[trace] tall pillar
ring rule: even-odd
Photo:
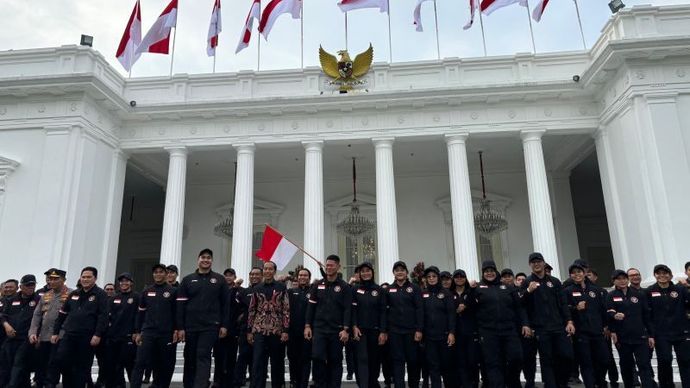
[[[473,208],[471,194],[466,147],[467,133],[453,135],[447,135],[446,140],[448,152],[449,173],[453,230],[454,251],[456,268],[464,269],[471,280],[479,277],[478,259],[476,247],[476,243]]]
[[[323,187],[323,164],[322,160],[323,148],[323,141],[305,141],[303,144],[305,148],[305,182],[304,205],[304,249],[317,259],[323,262],[324,258],[324,210]],[[304,266],[310,270],[313,277],[319,277],[319,265],[311,258],[305,254],[303,257]]]
[[[101,279],[105,279],[109,281],[115,278],[117,261],[118,247],[119,242],[125,179],[128,155],[118,148],[113,153],[109,190],[108,204],[106,216],[106,222],[103,241],[104,241],[100,267],[101,273]]]
[[[183,146],[167,147],[166,149],[169,153],[169,164],[162,235],[160,259],[161,263],[168,264],[173,264],[180,268],[181,266],[181,254],[185,204],[187,149]]]
[[[541,140],[544,130],[529,130],[521,132],[524,154],[529,203],[531,227],[533,240],[533,249],[542,253],[545,259],[553,268],[553,275],[560,278],[561,274],[557,250],[553,220],[547,177]]]
[[[399,258],[397,221],[395,191],[393,156],[392,148],[394,139],[390,138],[374,138],[373,142],[375,146],[376,164],[376,201],[377,223],[377,246],[379,283],[391,282],[393,278],[392,271],[392,266]]]
[[[252,265],[253,210],[254,173],[254,159],[255,147],[253,143],[244,143],[235,145],[237,152],[237,174],[235,200],[233,214],[233,229],[231,265],[236,271],[238,277],[247,277]]]

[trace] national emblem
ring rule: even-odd
[[[339,60],[333,55],[328,53],[320,46],[319,51],[319,57],[321,66],[324,73],[333,79],[329,84],[339,86],[339,91],[344,92],[353,89],[353,86],[365,84],[365,81],[358,79],[366,74],[369,70],[373,61],[373,47],[370,42],[369,48],[355,57],[353,62],[347,50],[341,50],[336,53],[341,56]]]

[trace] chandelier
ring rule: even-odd
[[[352,158],[353,178],[353,200],[350,206],[350,211],[344,220],[337,224],[337,228],[338,232],[347,236],[355,238],[371,232],[371,231],[375,229],[375,223],[360,214],[359,209],[359,205],[356,198],[356,159]]]
[[[475,213],[474,218],[475,229],[483,236],[488,237],[500,232],[506,230],[508,226],[507,222],[503,216],[502,212],[491,207],[491,201],[486,198],[486,196],[482,151],[479,151],[480,169],[482,184],[482,198],[480,202],[480,207],[477,213]]]
[[[237,169],[237,161],[234,164],[234,173],[232,198],[232,205],[229,211],[227,216],[215,224],[214,229],[214,235],[219,237],[228,239],[232,239],[233,233],[233,223],[234,203],[234,199],[236,187]]]

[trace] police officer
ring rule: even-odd
[[[178,289],[177,299],[178,303],[177,312],[178,339],[186,343],[184,349],[184,365],[183,384],[185,388],[191,388],[206,387],[210,378],[211,360],[211,351],[216,340],[227,335],[229,313],[225,310],[226,306],[228,289],[223,275],[212,271],[213,252],[207,248],[200,251],[198,258],[198,267],[195,272],[184,277]]]
[[[243,288],[237,291],[235,299],[234,309],[231,313],[233,323],[237,328],[237,332],[240,334],[238,338],[238,348],[239,350],[234,372],[233,383],[235,387],[239,387],[244,386],[247,373],[247,369],[252,370],[252,366],[253,352],[252,345],[248,342],[246,334],[248,330],[247,323],[248,309],[251,301],[252,289],[262,281],[263,267],[254,267],[250,270],[249,277],[249,284],[247,288]]]
[[[104,366],[106,388],[117,388],[125,386],[124,371],[131,382],[136,350],[132,336],[135,331],[135,322],[140,302],[140,295],[132,290],[133,280],[131,273],[125,272],[117,277],[119,291],[109,300],[109,322],[106,334],[104,355],[105,359]]]
[[[349,330],[351,326],[351,315],[352,293],[349,285],[339,277],[340,259],[337,255],[329,255],[325,262],[325,278],[313,285],[311,289],[304,333],[304,337],[308,340],[312,340],[312,353],[315,385],[320,388],[339,388],[341,384],[343,347],[349,338]]]
[[[100,344],[102,338],[106,331],[108,322],[107,309],[108,297],[104,290],[96,285],[98,273],[97,269],[93,267],[84,267],[80,275],[80,288],[71,292],[62,307],[56,320],[53,330],[52,343],[57,345],[56,360],[64,375],[63,387],[84,387],[89,377],[94,355],[94,348]],[[59,336],[64,326],[64,334],[61,339]]]
[[[522,335],[526,337],[530,333],[528,319],[520,298],[518,289],[512,286],[501,284],[496,266],[493,261],[483,261],[482,266],[482,279],[476,287],[472,289],[470,300],[472,307],[476,308],[476,315],[481,347],[486,370],[485,381],[488,387],[495,388],[509,387],[513,388],[520,387],[519,375],[522,358],[522,351],[516,322],[520,325]]]
[[[657,356],[659,388],[665,388],[674,387],[672,366],[673,356],[672,349],[675,351],[683,387],[690,387],[690,327],[686,315],[686,308],[689,304],[690,294],[686,287],[672,283],[672,271],[666,264],[657,264],[653,271],[657,282],[646,289],[646,296],[650,307],[651,319],[651,325],[655,334],[655,347]]]
[[[6,386],[12,388],[21,388],[30,386],[30,373],[35,361],[35,347],[29,342],[28,335],[34,310],[40,298],[35,291],[36,285],[36,279],[34,275],[26,275],[21,278],[20,292],[7,299],[0,313],[0,322],[7,336],[2,346],[2,356],[7,369],[3,377],[5,381],[0,381],[0,386]]]
[[[309,297],[309,288],[311,280],[311,272],[306,268],[301,268],[296,271],[296,282],[297,286],[289,290],[290,318],[289,338],[287,349],[287,354],[289,362],[290,380],[290,388],[307,388],[309,381],[309,376],[311,369],[311,342],[304,339],[304,329],[306,318],[306,314]]]
[[[248,310],[247,337],[248,342],[253,345],[253,359],[250,388],[262,388],[266,387],[267,368],[269,360],[271,364],[271,387],[276,388],[282,388],[284,382],[285,344],[288,340],[289,318],[289,300],[285,283],[275,281],[275,274],[278,268],[274,262],[269,261],[264,263],[263,274],[263,282],[255,286],[252,291],[250,305]]]
[[[62,305],[67,299],[72,290],[65,286],[66,272],[55,268],[52,268],[45,272],[50,289],[44,293],[34,311],[29,332],[29,342],[38,348],[38,356],[36,364],[35,373],[36,387],[41,388],[47,385],[56,385],[59,379],[59,372],[54,357],[55,352],[57,348],[52,344],[50,340],[53,333],[53,327]]]
[[[455,385],[465,388],[472,388],[478,386],[479,376],[479,360],[477,356],[482,352],[478,342],[475,309],[470,304],[471,288],[468,282],[465,270],[459,269],[453,272],[454,287],[451,293],[456,314],[455,327],[456,344],[454,348],[454,352],[459,368],[452,368],[451,374],[459,383]]]
[[[378,387],[378,379],[381,367],[380,348],[387,340],[386,302],[384,293],[380,286],[374,281],[374,266],[366,260],[355,268],[355,272],[359,274],[359,283],[353,288],[352,309],[353,341],[356,347],[355,353],[357,383],[360,388],[367,388]]]
[[[528,261],[532,271],[523,284],[521,291],[530,323],[537,341],[540,361],[542,379],[546,388],[553,388],[567,386],[573,355],[572,345],[568,336],[575,334],[575,329],[560,281],[546,272],[544,259],[541,253],[535,252],[529,255]]]
[[[632,388],[634,383],[633,371],[636,363],[639,373],[641,386],[645,388],[653,387],[654,383],[652,376],[649,349],[654,348],[654,332],[650,321],[648,305],[644,293],[628,286],[628,276],[626,272],[621,270],[615,270],[612,274],[615,288],[607,295],[607,313],[609,317],[609,326],[612,340],[617,347],[620,358],[620,367],[625,387]]]
[[[571,311],[576,330],[574,338],[574,347],[576,358],[580,367],[585,388],[606,387],[605,379],[606,369],[609,362],[609,353],[604,335],[604,329],[608,321],[606,313],[606,303],[603,290],[589,281],[585,274],[586,269],[581,263],[575,262],[569,268],[571,283],[565,290],[568,305]]]
[[[407,364],[408,383],[411,388],[416,388],[419,384],[420,374],[419,343],[423,340],[424,314],[420,288],[408,280],[408,268],[404,261],[397,261],[393,266],[394,281],[388,288],[387,298],[388,324],[388,341],[390,345],[390,351],[393,362],[393,374],[395,388],[405,388],[405,367]]]
[[[426,362],[428,366],[431,388],[441,388],[442,384],[441,376],[448,386],[450,382],[447,375],[451,349],[455,343],[455,310],[450,293],[440,285],[440,270],[433,265],[424,270],[427,287],[422,292],[422,298],[424,313],[424,325],[423,333]]]
[[[177,290],[167,282],[166,266],[162,264],[156,264],[152,268],[153,285],[146,287],[143,291],[138,304],[138,313],[136,318],[133,338],[137,346],[136,360],[131,379],[131,388],[141,388],[143,376],[146,369],[153,370],[154,374],[154,385],[158,388],[168,388],[173,374],[175,363],[176,344],[178,340],[176,321],[176,304]]]

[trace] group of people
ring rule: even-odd
[[[358,387],[379,387],[380,376],[387,387],[467,387],[521,387],[521,372],[528,388],[534,386],[538,353],[545,388],[566,388],[571,377],[580,375],[586,388],[604,386],[618,384],[618,371],[612,355],[612,344],[618,349],[623,385],[633,387],[637,378],[642,388],[657,387],[650,360],[655,349],[658,363],[658,387],[665,388],[674,386],[672,363],[675,352],[683,387],[690,387],[690,290],[686,281],[673,284],[671,268],[661,263],[652,269],[656,282],[644,290],[638,269],[613,271],[610,292],[596,285],[596,273],[580,258],[568,267],[569,278],[562,282],[551,274],[543,256],[536,252],[529,256],[530,275],[499,269],[493,261],[482,262],[480,281],[469,280],[465,271],[441,272],[436,266],[416,267],[412,277],[404,261],[393,264],[393,283],[376,284],[374,266],[366,261],[357,266],[353,279],[343,280],[338,255],[327,256],[318,280],[303,266],[287,277],[278,275],[275,263],[269,261],[250,270],[247,288],[230,268],[219,274],[212,270],[213,252],[206,248],[198,254],[196,271],[177,282],[176,266],[153,265],[151,285],[136,293],[131,273],[120,274],[110,293],[97,285],[98,269],[85,266],[74,291],[65,285],[66,271],[52,268],[45,272],[47,285],[38,290],[34,274],[4,282],[0,302],[1,346],[0,355],[0,387],[48,387],[83,388],[91,383],[91,368],[95,354],[99,362],[99,377],[95,384],[110,388],[125,387],[125,374],[132,388],[141,387],[146,371],[152,371],[155,388],[169,388],[175,367],[178,344],[184,343],[184,388],[241,387],[249,381],[250,388],[265,388],[269,362],[272,388],[285,385],[285,357],[287,352],[291,388],[308,388],[311,374],[314,387],[339,387],[342,379],[344,346],[353,353],[354,370]],[[690,261],[684,268],[690,278]],[[216,364],[211,377],[211,362]]]

